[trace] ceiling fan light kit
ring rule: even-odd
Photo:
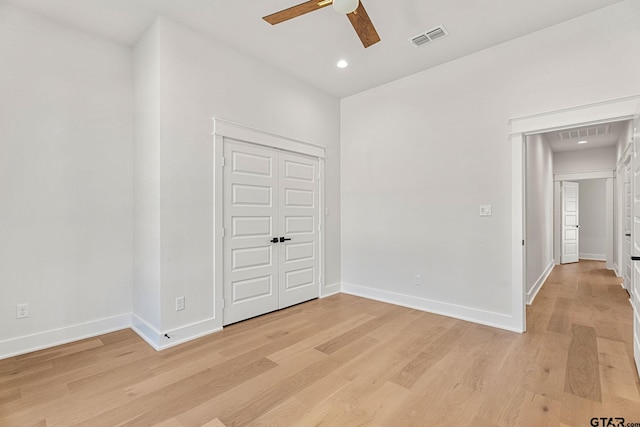
[[[358,8],[359,4],[359,0],[333,0],[333,6],[334,10],[340,13],[344,14],[348,14],[354,12]]]

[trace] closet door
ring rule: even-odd
[[[279,156],[280,179],[279,186],[279,231],[284,240],[279,247],[280,262],[279,271],[279,303],[280,309],[315,298],[319,297],[319,260],[318,253],[319,243],[318,238],[319,210],[318,159],[282,152]]]
[[[319,297],[319,183],[318,179],[319,165],[318,159],[248,144],[225,141],[224,154],[224,230],[224,317],[223,324],[226,325]]]
[[[241,143],[225,142],[224,155],[225,159],[224,176],[224,226],[225,230],[224,243],[224,325],[228,324],[279,309],[278,290],[278,243],[271,242],[277,236],[278,216],[278,170],[277,151]]]

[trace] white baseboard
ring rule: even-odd
[[[153,348],[157,351],[160,349],[160,340],[161,332],[147,322],[143,319],[135,314],[132,315],[131,329],[137,334]]]
[[[511,326],[515,321],[511,315],[477,309],[408,295],[352,284],[342,283],[342,292],[348,294],[374,300],[432,313],[445,316],[520,333],[524,332],[517,327]]]
[[[579,255],[579,259],[584,260],[605,261],[606,261],[606,254],[602,254],[584,253],[580,253]]]
[[[637,371],[640,378],[640,336],[637,334],[640,334],[640,331],[637,331],[635,336],[634,343],[635,350],[634,352],[634,356],[636,368]]]
[[[163,332],[159,331],[137,315],[133,314],[131,329],[135,332],[152,347],[158,351],[166,349],[223,330],[222,326],[217,318],[212,318]]]
[[[321,290],[320,298],[325,298],[336,294],[341,293],[341,283],[333,283],[335,284],[327,285],[323,288]]]
[[[544,283],[554,268],[555,266],[555,261],[551,260],[549,264],[537,280],[531,289],[527,292],[526,299],[526,304],[530,306],[533,302],[539,291],[542,287]]]
[[[3,359],[44,349],[120,330],[129,328],[131,325],[131,314],[129,313],[107,318],[38,333],[6,340],[0,342],[0,359]]]

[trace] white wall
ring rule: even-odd
[[[549,144],[543,135],[538,134],[528,137],[526,143],[526,264],[526,287],[527,303],[530,304],[554,266],[553,249],[553,153]]]
[[[160,70],[159,24],[157,20],[142,36],[135,45],[133,53],[135,122],[133,158],[134,168],[133,180],[134,194],[134,284],[132,296],[134,327],[145,335],[150,335],[152,330],[161,331],[160,299],[161,291],[160,199]]]
[[[342,278],[345,291],[378,298],[509,328],[516,328],[519,320],[512,318],[511,271],[511,154],[508,120],[513,118],[640,93],[640,55],[630,55],[640,44],[640,31],[635,17],[640,14],[640,2],[624,1],[610,7],[342,100]],[[478,217],[479,204],[493,204],[493,217]],[[423,286],[414,285],[414,273],[422,274]]]
[[[554,153],[554,174],[582,173],[585,172],[612,171],[616,169],[617,159],[617,146],[611,146],[609,147],[561,152]]]
[[[212,120],[214,116],[281,135],[327,146],[326,181],[326,203],[331,215],[327,218],[326,281],[329,285],[339,283],[340,265],[339,236],[340,232],[339,165],[339,100],[310,88],[235,51],[221,43],[165,18],[157,20],[158,31],[154,33],[157,40],[147,46],[145,50],[159,48],[160,108],[159,136],[154,147],[149,148],[153,157],[159,149],[159,180],[160,202],[159,207],[160,241],[155,241],[155,235],[148,236],[151,248],[160,246],[160,288],[142,285],[141,299],[159,301],[160,323],[156,332],[172,331],[171,343],[160,336],[157,345],[161,347],[222,326],[220,297],[214,311],[214,293],[221,292],[221,283],[213,284],[213,239],[221,238],[217,229],[214,238],[213,221],[213,153]],[[175,312],[175,298],[179,296],[185,296],[186,310]],[[153,257],[147,261],[155,268]],[[139,55],[148,56],[142,48]]]
[[[72,29],[0,2],[0,325],[0,357],[127,326],[130,320],[132,280],[132,90],[131,51],[123,46]],[[27,302],[30,307],[30,318],[16,320],[16,306]]]
[[[586,259],[605,260],[607,251],[606,220],[606,179],[591,179],[587,180],[579,180],[579,222],[580,226],[579,233],[579,255],[580,259]]]

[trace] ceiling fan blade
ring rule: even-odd
[[[277,24],[302,15],[325,7],[331,4],[331,1],[311,0],[275,13],[267,16],[263,17],[264,20],[273,25]]]
[[[381,40],[363,5],[360,1],[358,8],[353,12],[347,15],[356,32],[365,48],[367,48]]]

